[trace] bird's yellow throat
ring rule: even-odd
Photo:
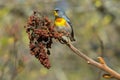
[[[66,20],[63,18],[56,18],[55,21],[55,26],[58,27],[65,27],[66,25]]]
[[[57,16],[58,16],[58,14],[55,10],[54,12],[54,15]]]

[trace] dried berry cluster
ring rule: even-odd
[[[41,16],[39,12],[35,11],[34,11],[33,15],[30,16],[27,23],[27,26],[25,26],[26,30],[26,31],[28,34],[28,35],[30,42],[29,46],[30,48],[30,53],[36,57],[41,63],[45,67],[49,69],[50,68],[50,64],[48,56],[50,53],[49,48],[50,50],[52,42],[52,38],[54,38],[60,40],[60,39],[62,35],[62,32],[61,34],[57,32],[55,32],[54,27],[53,25],[52,27],[52,22],[46,17],[45,16]]]

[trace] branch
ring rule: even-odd
[[[99,61],[99,62],[96,61],[85,55],[84,53],[77,49],[76,49],[70,42],[66,44],[72,51],[80,57],[87,61],[87,63],[97,67],[98,68],[104,71],[105,71],[111,75],[111,78],[115,78],[119,80],[120,80],[120,74],[113,70],[109,67],[107,65],[102,57],[98,57]]]
[[[105,71],[109,73],[104,75],[104,77],[106,77],[115,78],[120,80],[120,74],[108,67],[105,62],[103,58],[101,57],[97,58],[99,59],[99,62],[97,62],[94,60],[90,58],[83,53],[77,49],[67,40],[62,36],[68,36],[68,34],[63,32],[60,33],[55,30],[53,25],[52,22],[53,21],[50,21],[48,17],[39,17],[42,16],[38,13],[40,12],[34,11],[33,15],[30,16],[28,20],[26,27],[25,25],[26,31],[28,33],[28,37],[30,41],[29,45],[30,49],[30,53],[36,57],[41,63],[43,66],[49,69],[51,65],[50,64],[49,57],[48,57],[50,54],[49,48],[50,49],[53,42],[52,40],[55,39],[60,40],[58,41],[62,44],[66,44],[72,51],[85,60],[90,64],[97,67],[97,68],[101,68],[100,69]]]

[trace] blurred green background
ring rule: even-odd
[[[77,41],[72,44],[77,48],[81,50],[87,55],[92,58],[96,60],[98,56],[104,56],[107,63],[110,67],[120,73],[120,62],[119,64],[120,58],[120,0],[0,0],[0,80],[107,80],[101,77],[105,72],[101,71],[100,75],[100,70],[90,65],[88,65],[86,61],[74,54],[73,53],[67,46],[61,44],[56,41],[55,40],[51,50],[51,55],[49,56],[52,67],[49,70],[43,67],[37,59],[29,53],[29,41],[24,26],[26,25],[28,18],[33,12],[34,10],[38,10],[48,16],[53,22],[54,18],[53,13],[53,9],[56,7],[64,8],[65,11],[71,20],[74,29],[75,37]],[[102,41],[104,46],[104,51],[103,53],[101,49],[101,45],[100,41]],[[108,79],[111,80],[115,80],[113,79]]]

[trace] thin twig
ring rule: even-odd
[[[99,56],[104,58],[105,57],[104,50],[104,45],[103,41],[98,34],[95,27],[93,27],[93,31],[95,35],[99,42],[101,51],[99,55]],[[98,76],[96,80],[101,80],[101,76],[103,71],[102,70],[98,70]]]
[[[14,39],[13,48],[14,60],[14,65],[13,70],[11,74],[11,80],[15,80],[16,77],[18,73],[17,72],[17,64],[18,60],[17,51],[16,45],[16,41]]]
[[[100,69],[105,71],[111,75],[114,77],[112,78],[115,78],[119,80],[120,80],[120,74],[113,70],[109,67],[107,65],[102,57],[99,57],[99,59],[100,63],[96,61],[92,59],[79,50],[76,48],[69,42],[68,44],[67,42],[67,46],[76,54],[80,57],[87,61],[87,63],[91,64],[91,65],[95,66]],[[101,61],[102,58],[103,61]],[[103,63],[100,62],[105,62]]]

